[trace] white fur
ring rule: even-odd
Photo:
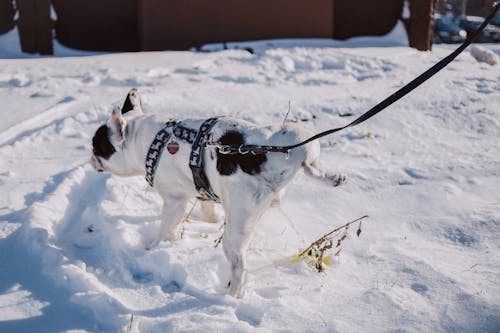
[[[250,237],[261,215],[270,205],[279,203],[279,193],[303,166],[306,174],[335,186],[345,181],[345,177],[319,170],[318,163],[320,148],[318,140],[290,151],[289,157],[282,153],[267,153],[267,160],[262,166],[262,171],[257,175],[250,175],[239,169],[234,174],[227,176],[220,175],[216,168],[216,147],[205,148],[205,171],[215,193],[220,197],[226,220],[226,227],[222,243],[224,252],[231,266],[229,293],[236,297],[242,297],[247,268],[246,251],[250,241]],[[107,160],[94,156],[91,162],[95,169],[122,176],[145,175],[145,157],[156,133],[161,130],[170,118],[165,115],[145,115],[135,109],[124,116],[114,111],[108,123],[111,133],[111,140],[116,152]],[[154,187],[164,200],[159,236],[148,248],[156,246],[163,240],[173,241],[177,238],[178,226],[182,219],[188,199],[199,195],[195,188],[188,163],[192,145],[177,138],[180,148],[176,154],[172,155],[165,151],[159,163],[156,173]],[[295,125],[258,127],[248,122],[227,117],[221,117],[212,130],[214,140],[220,138],[228,129],[243,132],[247,143],[273,145],[287,145],[299,142],[312,135],[307,131]],[[204,119],[183,120],[183,126],[198,129]],[[213,207],[205,202],[202,208],[208,211],[208,220],[214,221]]]

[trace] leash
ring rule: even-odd
[[[484,29],[492,19],[498,10],[500,5],[500,1],[493,5],[493,10],[476,31],[465,40],[457,49],[400,89],[376,105],[356,119],[347,125],[322,132],[306,140],[296,144],[287,146],[246,145],[235,146],[233,145],[224,145],[217,142],[210,142],[207,144],[217,147],[220,153],[232,155],[239,154],[245,154],[250,153],[255,155],[273,152],[289,153],[290,150],[297,148],[322,137],[329,135],[347,128],[355,126],[367,120],[391,105],[412,91],[440,71],[450,63],[472,43]]]

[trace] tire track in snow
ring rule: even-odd
[[[45,191],[40,195],[41,199],[35,202],[28,212],[28,219],[21,229],[21,240],[27,249],[42,263],[43,269],[42,273],[56,283],[60,283],[72,295],[71,301],[90,309],[97,322],[107,325],[111,323],[114,329],[124,326],[126,319],[120,315],[128,312],[115,296],[113,291],[95,276],[87,271],[85,263],[78,260],[71,259],[71,253],[60,238],[68,235],[63,232],[70,222],[78,222],[79,215],[84,213],[85,209],[94,209],[95,205],[86,206],[74,201],[79,197],[83,198],[92,204],[97,204],[105,195],[105,183],[101,177],[86,168],[80,166],[52,179],[55,184],[47,185]]]
[[[10,145],[19,140],[25,137],[29,137],[35,133],[54,124],[60,123],[70,116],[71,116],[81,111],[75,106],[83,102],[72,97],[68,96],[63,99],[53,106],[37,115],[9,128],[1,133],[0,134],[0,148],[7,145]]]
[[[158,249],[151,251],[133,248],[125,240],[125,235],[133,226],[110,214],[102,203],[109,196],[114,197],[107,186],[120,186],[113,182],[107,183],[109,178],[94,172],[88,167],[79,167],[59,173],[51,178],[40,193],[29,194],[26,200],[34,203],[27,213],[27,222],[21,229],[21,238],[26,248],[36,256],[44,267],[42,274],[48,276],[53,282],[62,282],[63,286],[71,296],[71,301],[90,310],[98,325],[108,325],[113,317],[111,330],[121,329],[130,319],[130,314],[134,312],[136,325],[149,325],[159,317],[174,321],[185,312],[189,313],[199,311],[210,313],[213,309],[223,307],[226,315],[230,315],[236,311],[237,304],[226,300],[223,296],[213,296],[185,284],[186,275],[184,268],[177,264],[170,263],[167,249]],[[92,223],[96,226],[92,233],[88,227]]]

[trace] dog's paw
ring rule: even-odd
[[[228,290],[228,294],[235,298],[242,298],[244,295],[244,290],[243,285],[239,285],[239,286],[235,283],[231,283],[231,281],[229,281],[227,285]]]
[[[344,174],[336,173],[338,174],[328,175],[325,177],[327,180],[331,185],[331,186],[336,187],[342,185],[347,182],[347,176],[343,175]]]
[[[160,241],[161,240],[154,240],[152,241],[147,244],[146,244],[145,248],[148,252],[149,251],[155,248],[159,245]]]

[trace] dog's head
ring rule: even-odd
[[[93,152],[91,159],[91,164],[94,169],[99,172],[109,172],[113,174],[125,176],[133,174],[125,160],[124,150],[126,147],[126,140],[128,132],[127,122],[124,115],[133,113],[138,114],[142,113],[140,98],[137,89],[133,88],[128,94],[122,108],[115,106],[107,123],[99,127],[92,140]]]

